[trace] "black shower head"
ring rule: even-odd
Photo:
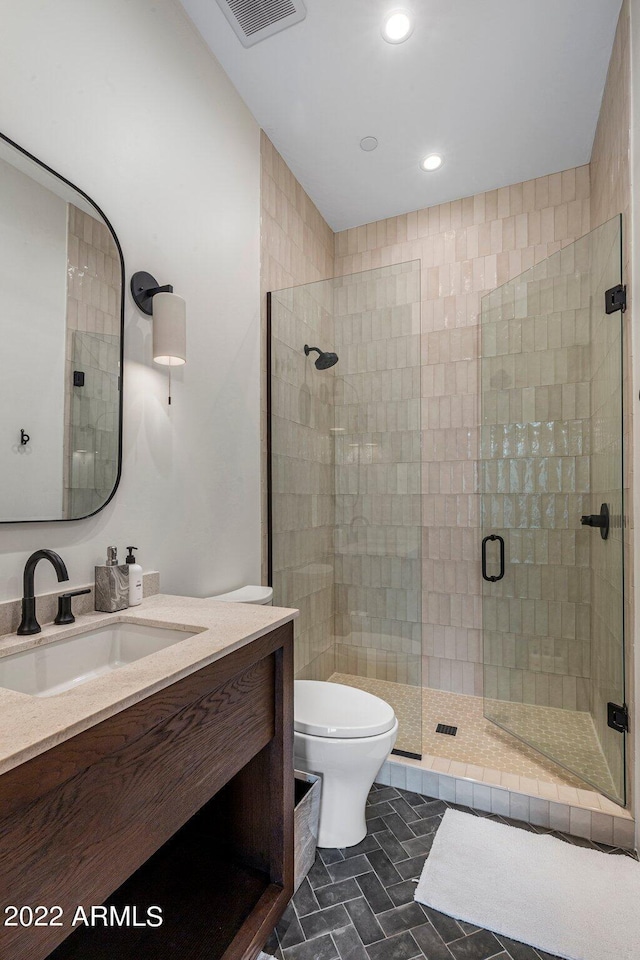
[[[304,351],[306,356],[309,356],[310,352],[314,351],[318,353],[318,357],[315,361],[315,365],[317,369],[322,370],[328,369],[337,363],[339,358],[337,354],[332,352],[325,352],[316,347],[311,347],[305,344]]]

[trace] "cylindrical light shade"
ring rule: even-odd
[[[174,294],[164,292],[156,294],[153,298],[153,358],[156,363],[167,365],[183,365],[186,361],[186,305],[184,299]]]

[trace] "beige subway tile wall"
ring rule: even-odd
[[[119,378],[112,372],[118,369],[120,353],[120,326],[121,266],[116,244],[106,225],[69,202],[67,226],[67,311],[65,399],[65,422],[71,425],[65,432],[63,503],[63,516],[71,518],[89,515],[102,505],[114,486],[118,469],[119,415]],[[85,373],[85,387],[73,387],[72,372],[75,368]]]
[[[477,696],[482,693],[482,620],[479,559],[480,541],[478,478],[479,452],[479,414],[480,297],[554,253],[590,229],[590,187],[588,166],[581,167],[342,232],[336,235],[336,271],[338,275],[419,258],[422,263],[422,414],[424,435],[423,452],[423,685]]]
[[[293,301],[293,294],[289,303],[283,302],[283,321],[274,355],[275,375],[272,386],[277,395],[277,409],[284,415],[274,431],[276,459],[274,465],[274,492],[279,499],[277,515],[284,518],[274,537],[274,559],[279,563],[274,582],[276,602],[300,609],[301,614],[295,623],[296,672],[302,677],[323,679],[333,671],[333,567],[327,569],[327,557],[333,554],[333,452],[329,430],[332,398],[328,378],[311,377],[312,362],[302,353],[306,335],[330,344],[332,315],[313,294]],[[263,131],[261,135],[261,291],[263,357],[266,352],[266,293],[333,277],[334,267],[334,234]],[[262,404],[262,549],[263,583],[267,578],[266,397],[266,363],[263,363]],[[291,481],[286,489],[280,481],[285,474]]]

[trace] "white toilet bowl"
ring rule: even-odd
[[[390,705],[378,697],[350,686],[321,681],[294,681],[294,747],[296,768],[322,776],[322,787],[318,846],[340,848],[354,846],[366,836],[365,805],[369,791],[377,773],[395,744],[398,730],[398,722]],[[210,599],[231,602],[269,604],[273,603],[273,590],[269,587],[250,585]]]
[[[398,730],[398,722],[391,706],[379,698],[353,687],[322,681],[294,681],[294,747],[296,768],[322,776],[322,788],[318,846],[338,848],[350,847],[360,842],[366,836],[365,805],[368,794],[377,773],[395,744]]]

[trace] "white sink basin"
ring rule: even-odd
[[[194,635],[185,631],[123,622],[118,622],[15,654],[0,658],[0,686],[37,697],[47,697],[56,695],[163,649]]]

